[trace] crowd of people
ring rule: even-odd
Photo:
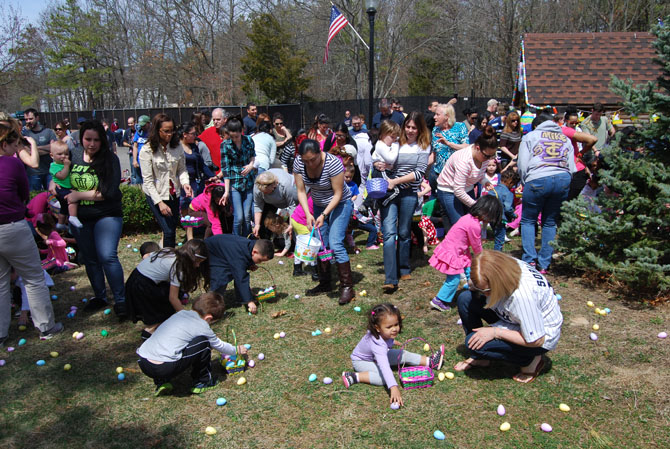
[[[446,104],[431,102],[427,111],[404,113],[398,101],[382,99],[368,129],[363,115],[347,113],[339,124],[319,113],[309,129],[288,130],[280,113],[269,116],[250,103],[245,118],[231,115],[222,108],[194,113],[190,122],[179,124],[166,114],[128,118],[125,131],[116,122],[79,119],[77,131],[70,131],[67,121],[58,122],[53,131],[41,124],[36,109],[24,111],[24,124],[4,113],[0,118],[0,166],[5,174],[0,183],[0,344],[8,337],[11,317],[10,286],[13,281],[20,291],[25,326],[27,309],[44,340],[64,330],[55,319],[48,288],[49,275],[83,264],[94,294],[84,308],[90,312],[108,306],[108,284],[118,318],[144,322],[140,367],[165,392],[172,376],[194,363],[195,390],[201,391],[217,383],[203,357],[192,357],[193,348],[204,346],[232,355],[236,350],[209,332],[175,331],[189,325],[202,330],[221,317],[227,283],[235,281],[235,300],[256,314],[257,304],[249,286],[249,271],[273,257],[292,257],[297,236],[310,234],[330,257],[316,258],[312,275],[316,284],[307,295],[330,293],[334,287],[331,265],[336,265],[340,306],[356,297],[349,254],[360,252],[353,237],[354,229],[365,232],[365,251],[381,250],[384,270],[383,292],[391,295],[412,278],[412,247],[430,254],[429,264],[447,277],[428,305],[439,313],[457,306],[472,356],[454,367],[459,370],[488,366],[491,360],[504,360],[521,366],[517,381],[531,382],[544,367],[543,353],[556,348],[563,316],[545,274],[550,268],[561,206],[568,198],[599,195],[598,178],[599,152],[615,131],[598,103],[586,120],[576,111],[541,110],[532,117],[490,99],[486,111],[464,110],[465,121],[456,122],[455,99]],[[441,367],[444,347],[429,357],[389,350],[403,325],[398,309],[391,304],[381,304],[370,309],[367,333],[352,355],[353,369],[342,374],[346,387],[361,382],[389,387],[392,402],[403,403],[389,367],[401,363]],[[140,187],[162,233],[161,242],[148,242],[140,249],[144,258],[126,281],[117,252],[123,228],[120,149],[127,151],[131,172],[128,182]],[[505,242],[520,233],[523,252],[521,261],[502,252]],[[184,311],[183,296],[201,289],[210,291],[194,302],[192,311]],[[295,257],[293,276],[310,274],[303,258]],[[483,250],[482,240],[495,239],[494,251]],[[165,338],[172,353],[167,355],[155,339]],[[177,243],[177,229],[185,226],[185,241]],[[77,260],[65,251],[66,244],[77,248]],[[535,248],[538,230],[542,236],[539,251]]]

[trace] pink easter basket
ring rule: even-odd
[[[402,354],[401,352],[398,356],[398,371],[400,382],[404,389],[428,388],[433,386],[434,376],[432,368],[428,366],[411,366],[405,367],[405,365],[400,366],[400,362]],[[406,345],[413,340],[419,340],[427,343],[423,338],[418,337],[412,338],[404,342],[401,349],[404,351]]]
[[[321,235],[320,228],[317,228],[318,233],[320,239],[322,243],[322,249],[318,254],[318,259],[325,262],[326,261],[330,261],[333,259],[334,255],[334,251],[331,249],[327,249],[323,243],[323,239]]]

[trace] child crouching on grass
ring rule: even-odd
[[[234,346],[219,339],[209,326],[223,317],[225,306],[223,296],[215,292],[209,292],[202,295],[193,302],[192,310],[181,310],[173,315],[160,325],[150,337],[136,350],[139,357],[138,364],[143,373],[154,380],[156,387],[155,396],[172,391],[173,387],[169,381],[190,367],[193,381],[192,393],[199,394],[217,385],[217,376],[212,373],[211,364],[211,349],[215,349],[222,354],[233,355],[237,352]],[[246,348],[241,344],[237,349],[242,356],[247,353]]]
[[[398,308],[389,303],[375,305],[369,312],[367,332],[355,348],[351,355],[354,371],[346,371],[342,373],[343,384],[348,388],[357,382],[380,386],[385,385],[390,391],[390,402],[402,406],[403,402],[398,385],[391,369],[391,365],[398,365],[400,355],[400,362],[412,366],[429,366],[434,370],[441,369],[444,356],[444,345],[437,351],[429,357],[397,349],[392,349],[395,339],[402,330],[402,319]]]

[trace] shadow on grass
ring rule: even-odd
[[[520,366],[508,363],[495,361],[491,361],[491,365],[487,367],[473,367],[463,372],[468,377],[477,380],[493,380],[511,378],[520,371]],[[553,363],[551,359],[545,355],[544,357],[545,365],[538,377],[538,378],[547,374],[553,369]],[[472,355],[468,348],[463,344],[459,344],[456,350],[464,359],[471,357]]]

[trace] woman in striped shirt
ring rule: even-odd
[[[385,282],[382,288],[387,293],[392,293],[397,290],[398,280],[411,280],[410,257],[411,231],[412,218],[418,201],[417,193],[420,189],[420,185],[426,171],[430,154],[430,133],[426,125],[423,115],[419,112],[413,111],[405,118],[399,142],[400,146],[396,162],[393,167],[387,167],[384,162],[376,162],[374,167],[381,171],[390,169],[393,173],[389,180],[388,190],[392,191],[397,186],[399,190],[399,194],[389,201],[384,201],[380,209],[384,242],[383,252],[385,276]]]
[[[495,158],[498,145],[495,131],[491,126],[487,126],[474,144],[456,152],[449,158],[437,180],[437,197],[450,223],[444,223],[445,234],[452,224],[456,223],[474,203],[474,187],[483,179],[490,160]]]
[[[307,228],[311,229],[315,227],[320,228],[323,244],[333,250],[338,269],[341,286],[339,304],[343,305],[349,303],[354,297],[353,282],[348,254],[344,245],[346,230],[353,212],[353,205],[350,192],[344,181],[344,166],[338,157],[322,151],[317,140],[307,139],[300,144],[293,168],[299,203],[305,212]],[[307,291],[308,296],[331,291],[330,262],[318,260],[319,285]],[[306,190],[307,186],[310,190],[313,203],[314,216],[309,210]]]
[[[474,367],[488,367],[491,360],[504,361],[521,366],[520,371],[513,378],[518,382],[529,383],[537,377],[545,365],[543,355],[556,347],[560,336],[563,319],[554,290],[544,276],[528,264],[498,251],[485,250],[473,259],[468,290],[463,291],[458,298],[458,310],[466,336],[465,343],[473,356],[455,365],[454,370],[464,371]],[[491,325],[484,328],[482,319]]]

